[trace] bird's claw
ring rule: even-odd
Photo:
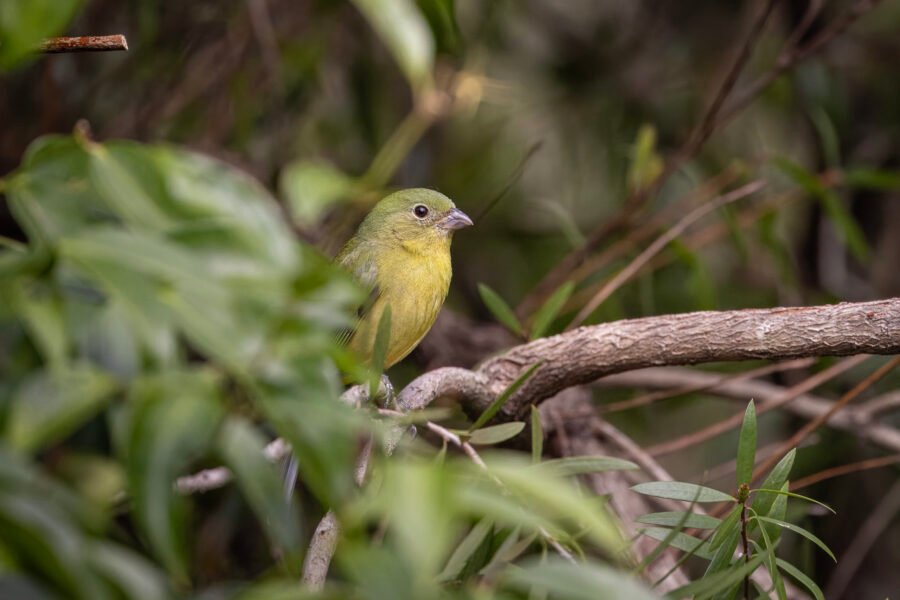
[[[395,389],[389,378],[386,374],[382,374],[380,378],[380,384],[377,393],[377,399],[381,401],[382,406],[386,408],[391,408],[394,406],[396,397]]]

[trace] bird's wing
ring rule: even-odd
[[[366,299],[357,310],[358,319],[352,328],[347,328],[339,333],[339,344],[344,345],[349,343],[360,324],[366,317],[382,293],[378,285],[378,269],[374,259],[374,252],[367,252],[364,244],[353,238],[342,250],[335,259],[336,263],[351,273],[364,288],[369,290],[369,294]]]

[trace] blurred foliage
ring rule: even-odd
[[[573,476],[630,465],[596,459],[528,466],[544,455],[539,417],[533,413],[533,459],[485,450],[486,472],[454,452],[407,439],[395,457],[373,457],[371,481],[360,491],[352,480],[360,439],[389,439],[399,425],[340,404],[341,372],[359,367],[333,341],[360,301],[360,291],[323,257],[338,248],[370,205],[393,186],[428,185],[451,195],[478,223],[454,242],[453,308],[482,320],[498,320],[523,339],[557,333],[609,277],[704,198],[690,195],[706,185],[709,198],[757,176],[769,182],[764,195],[729,206],[691,228],[596,310],[588,322],[692,310],[866,299],[899,294],[900,78],[894,77],[900,4],[888,0],[838,40],[783,76],[651,194],[637,225],[612,232],[593,256],[528,306],[522,302],[546,273],[648,188],[696,124],[754,5],[450,0],[197,0],[186,4],[163,0],[3,0],[0,4],[0,190],[5,197],[0,227],[0,596],[20,598],[297,598],[300,561],[320,515],[332,507],[345,525],[331,584],[319,598],[644,598],[656,594],[632,577],[611,515]],[[859,478],[860,485],[823,484],[815,491],[845,516],[822,525],[811,511],[758,491],[757,565],[821,582],[830,568],[801,545],[765,538],[777,521],[801,519],[831,547],[844,548],[895,472]],[[733,411],[703,394],[609,418],[641,442],[669,438]],[[807,9],[805,2],[781,3],[738,84],[739,90],[769,68]],[[72,34],[125,32],[132,50],[127,54],[36,56],[31,49],[67,27]],[[734,456],[744,475],[753,434],[724,437],[667,465],[685,480]],[[301,499],[290,505],[282,500],[279,469],[264,459],[261,448],[277,434],[289,440],[300,457]],[[797,453],[795,470],[811,472],[868,453],[853,441],[823,431],[824,443]],[[854,594],[884,595],[897,587],[895,545],[867,561]],[[646,516],[647,535],[700,556],[682,529],[712,526],[685,515]],[[185,497],[174,492],[175,478],[220,463],[231,468],[236,485]],[[495,445],[520,432],[524,424],[487,425],[487,417],[475,427],[451,419],[452,433],[474,444]],[[728,589],[744,577],[729,553],[709,551],[711,573],[694,583]],[[400,384],[448,343],[439,326],[414,358],[391,374]],[[822,31],[849,3],[835,0],[815,16],[804,39]],[[775,439],[790,421],[761,419],[759,439]],[[737,517],[725,517],[717,543],[731,547]],[[577,566],[559,557],[555,543],[579,557]],[[832,385],[839,391],[859,374],[853,372]],[[698,577],[706,566],[688,559]]]

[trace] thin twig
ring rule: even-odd
[[[523,307],[526,303],[529,309],[539,306],[545,298],[569,278],[570,273],[580,266],[589,255],[611,234],[628,226],[641,207],[646,203],[670,176],[676,172],[702,148],[706,140],[717,130],[752,103],[758,96],[784,73],[811,56],[842,33],[860,17],[875,7],[882,0],[860,0],[848,9],[812,40],[802,47],[791,46],[780,56],[773,67],[747,87],[736,99],[723,105],[715,102],[710,105],[716,112],[711,122],[705,125],[707,117],[700,119],[701,124],[667,160],[660,174],[653,183],[640,189],[626,200],[622,211],[613,218],[602,223],[589,234],[583,244],[562,258],[527,296],[516,312],[520,314],[531,312]],[[751,27],[751,32],[717,95],[726,98],[730,92],[744,63],[741,57],[748,56],[755,38],[753,32],[760,31],[769,11],[769,6],[760,15],[757,26]],[[798,29],[805,31],[810,26],[805,16]],[[707,116],[713,112],[707,109]]]
[[[223,487],[232,481],[233,475],[228,467],[221,466],[204,470],[191,475],[178,478],[175,483],[175,489],[178,493],[186,495],[205,492]],[[264,450],[264,455],[269,462],[277,462],[290,454],[291,446],[281,438],[277,438],[268,444]]]
[[[714,381],[705,381],[701,383],[696,383],[672,389],[668,389],[646,394],[622,401],[603,405],[598,409],[603,413],[616,412],[644,406],[662,400],[713,389],[723,384],[761,377],[776,373],[807,368],[815,364],[815,359],[809,358],[802,358],[768,365],[735,374],[723,375]]]
[[[809,435],[829,420],[829,418],[839,411],[850,402],[886,375],[900,363],[900,356],[896,356],[881,366],[846,393],[824,414],[819,416],[803,426],[800,430],[783,443],[781,449],[765,460],[754,469],[753,480],[758,479],[761,475],[771,469],[790,449],[795,447]]]
[[[721,196],[695,209],[683,218],[674,226],[659,237],[615,276],[604,285],[584,306],[568,326],[567,331],[578,326],[598,307],[623,284],[636,274],[648,261],[668,244],[679,236],[694,222],[716,209],[751,195],[766,186],[765,181],[757,180]]]
[[[594,384],[600,387],[632,387],[648,389],[668,389],[674,386],[696,385],[706,383],[712,384],[719,380],[719,375],[704,371],[683,367],[658,367],[627,372],[604,378]],[[864,441],[894,453],[900,452],[900,431],[889,425],[874,421],[863,409],[865,405],[852,405],[831,416],[827,424],[831,428],[844,431]],[[769,382],[757,380],[724,382],[710,389],[708,393],[719,397],[735,399],[744,403],[752,398],[763,404],[784,396],[787,388]],[[783,409],[805,419],[813,419],[828,412],[833,404],[832,400],[810,394],[804,394],[784,405]]]
[[[333,556],[336,550],[340,532],[340,525],[333,510],[329,510],[319,523],[311,539],[309,547],[304,560],[302,576],[302,581],[310,590],[317,591],[321,590],[324,586]],[[372,439],[368,438],[357,458],[354,478],[357,485],[361,486],[365,478],[372,449]]]
[[[763,10],[757,15],[745,40],[713,100],[705,112],[700,122],[680,152],[686,156],[693,156],[716,129],[718,115],[727,98],[734,88],[742,71],[752,55],[753,48],[762,32],[767,21],[773,10],[777,0],[767,0]]]
[[[739,95],[723,109],[715,124],[716,128],[721,127],[744,109],[755,100],[757,96],[778,79],[781,75],[817,52],[848,28],[861,17],[869,12],[879,4],[882,0],[858,0],[835,19],[815,37],[803,46],[787,48],[776,60],[775,65],[768,71],[753,82]]]
[[[841,598],[876,541],[883,534],[900,511],[900,481],[896,481],[859,529],[857,534],[841,556],[837,566],[825,590],[825,598]]]
[[[891,455],[868,459],[827,469],[802,478],[790,483],[790,490],[795,491],[829,479],[863,471],[886,467],[895,464],[900,464],[900,454]]]
[[[869,356],[861,355],[847,358],[787,389],[781,397],[775,398],[759,405],[756,411],[758,415],[768,412],[782,406],[863,362]],[[653,456],[659,456],[676,452],[705,441],[740,426],[743,421],[743,411],[703,429],[675,439],[649,447],[645,450]]]
[[[118,35],[66,37],[55,37],[44,40],[40,43],[38,51],[45,54],[62,53],[121,51],[128,51],[128,45],[125,35]]]

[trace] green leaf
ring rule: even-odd
[[[323,357],[310,357],[306,361],[294,363],[292,371],[283,374],[283,379],[268,381],[258,389],[258,405],[279,434],[290,442],[297,457],[303,482],[323,505],[334,506],[346,500],[357,488],[353,476],[360,436],[365,435],[372,420],[363,418],[359,412],[338,401],[340,380],[333,364]]]
[[[300,160],[291,163],[281,172],[279,187],[287,202],[293,221],[302,227],[309,227],[317,224],[325,212],[338,203],[347,200],[354,185],[354,180],[343,172],[328,164]]]
[[[709,561],[712,557],[712,553],[708,545],[705,541],[679,531],[673,529],[657,527],[651,527],[639,530],[641,534],[665,543],[669,546],[696,555]]]
[[[663,170],[663,161],[657,150],[657,135],[655,127],[650,124],[643,124],[638,130],[634,146],[633,159],[630,165],[627,178],[630,192],[634,193],[653,183]]]
[[[757,491],[751,506],[752,510],[757,514],[765,515],[769,513],[777,494],[788,479],[796,454],[796,449],[792,449],[779,461],[766,478],[761,486],[765,491]]]
[[[522,386],[534,373],[542,363],[536,363],[527,369],[520,375],[489,405],[472,425],[469,429],[470,433],[482,427],[492,419],[502,407]]]
[[[157,201],[142,183],[137,173],[133,173],[126,162],[120,159],[117,146],[106,147],[92,142],[85,146],[90,156],[89,169],[91,182],[101,198],[115,215],[127,224],[148,231],[163,231],[171,227],[175,222],[160,208]]]
[[[371,365],[373,370],[373,376],[369,386],[369,398],[376,398],[379,387],[381,374],[384,370],[387,358],[392,330],[392,313],[391,306],[387,304],[381,313],[376,332],[372,353]]]
[[[64,367],[68,359],[69,335],[66,329],[62,303],[51,287],[36,281],[17,281],[13,288],[12,295],[18,315],[25,321],[30,335],[46,361],[52,368],[57,369]]]
[[[753,515],[752,519],[766,523],[771,523],[788,530],[796,533],[806,538],[818,546],[836,562],[836,558],[830,549],[816,536],[807,530],[791,523],[777,519],[758,515]]]
[[[703,576],[704,578],[716,575],[729,570],[732,566],[734,559],[734,554],[740,540],[740,527],[732,527],[722,537],[720,544],[708,566]]]
[[[434,41],[430,30],[426,21],[413,0],[353,0],[354,4],[365,17],[391,52],[414,90],[429,86],[431,82],[434,57]]]
[[[786,515],[788,495],[780,494],[776,497],[769,512],[766,516],[777,519],[784,520]],[[777,542],[780,537],[781,529],[775,525],[769,524],[763,524],[760,528],[773,542]],[[785,482],[781,491],[788,492],[789,482]]]
[[[75,430],[102,410],[116,388],[115,382],[106,374],[86,365],[54,372],[35,371],[21,384],[15,393],[7,422],[6,439],[12,447],[28,451],[34,451],[63,438]]]
[[[768,553],[760,553],[747,562],[742,561],[729,570],[711,574],[707,573],[702,578],[671,591],[667,594],[667,598],[709,598],[730,588],[741,581],[755,571],[766,558]]]
[[[741,510],[741,506],[734,506],[729,514],[718,526],[710,541],[710,548],[714,550],[718,549],[732,533],[739,530],[739,522]]]
[[[524,337],[523,329],[518,319],[508,304],[495,292],[485,284],[479,283],[478,286],[479,293],[484,303],[496,319],[511,331],[519,336]]]
[[[639,468],[636,464],[626,460],[611,457],[593,456],[578,456],[555,459],[544,461],[541,465],[559,476],[568,476],[612,471],[635,470]]]
[[[748,403],[745,413],[742,426],[740,432],[736,462],[737,482],[738,486],[745,484],[750,484],[755,463],[755,457],[757,441],[757,423],[754,403],[752,400]]]
[[[3,0],[0,4],[0,72],[8,70],[26,58],[38,56],[35,50],[42,39],[58,35],[75,15],[82,4],[81,0]]]
[[[87,563],[87,551],[90,539],[68,519],[53,502],[51,497],[34,497],[21,493],[0,492],[0,529],[3,533],[3,543],[12,547],[18,556],[45,581],[52,582],[66,597],[81,600],[105,600],[110,597],[96,574],[92,572]]]
[[[443,570],[438,576],[438,580],[443,582],[457,579],[473,556],[489,537],[493,529],[493,524],[491,520],[487,519],[481,519],[469,532],[457,546]]]
[[[687,518],[684,518],[685,512],[680,512],[671,511],[667,512],[662,512],[645,514],[635,519],[636,522],[645,524],[674,527],[682,523],[681,527],[685,528],[702,529],[715,529],[722,522],[720,519],[706,515],[689,512]]]
[[[836,514],[836,511],[828,505],[813,498],[788,491],[784,489],[778,490],[766,488],[758,488],[760,489],[750,490],[757,493],[774,494],[781,496],[791,497],[807,501],[818,505],[835,514]],[[770,508],[768,514],[771,514],[774,510],[774,508]]]
[[[776,564],[775,549],[777,545],[777,540],[773,540],[767,531],[766,526],[762,526],[760,529],[761,536],[764,544],[762,550],[766,551],[767,555],[767,566],[773,582],[773,586],[776,591],[778,596],[778,600],[787,600],[784,583]],[[759,550],[759,546],[754,539],[750,542]],[[772,528],[778,530],[777,526]]]
[[[603,504],[592,498],[586,498],[571,480],[559,477],[552,472],[521,460],[503,456],[485,456],[490,474],[502,483],[502,487],[498,489],[492,478],[481,478],[487,480],[486,484],[493,494],[512,495],[529,514],[529,521],[553,519],[557,522],[562,519],[567,523],[579,523],[583,536],[613,553],[621,551],[624,545],[618,526]],[[526,526],[526,522],[511,523],[508,511],[500,514],[497,522]],[[561,527],[552,521],[546,529],[552,533]]]
[[[500,443],[510,439],[516,436],[525,428],[525,422],[509,422],[493,426],[481,428],[470,433],[469,442],[474,445],[491,445]]]
[[[245,359],[257,348],[258,333],[243,329],[234,305],[235,297],[221,281],[217,281],[196,255],[167,239],[147,233],[132,232],[108,227],[97,227],[84,231],[80,236],[63,239],[59,246],[62,255],[124,304],[145,331],[146,339],[152,340],[154,324],[175,323],[191,341],[203,350],[237,371],[246,365]]]
[[[863,188],[888,191],[900,189],[900,171],[881,169],[875,169],[864,167],[855,167],[847,169],[843,172],[843,179],[845,184],[851,187],[858,188]]]
[[[825,600],[824,594],[817,584],[808,576],[786,560],[776,558],[776,564],[785,572],[799,582],[811,592],[816,600]]]
[[[717,305],[716,295],[717,293],[716,286],[709,269],[701,256],[679,238],[669,242],[668,248],[690,271],[690,277],[686,280],[690,290],[696,300],[698,307],[703,310],[713,310]]]
[[[632,486],[633,491],[646,495],[662,498],[692,502],[736,502],[735,498],[717,490],[695,484],[682,482],[669,482],[660,481],[643,483]]]
[[[572,564],[555,557],[551,557],[544,561],[533,559],[524,563],[521,567],[512,568],[506,572],[505,582],[510,586],[526,592],[533,587],[544,589],[554,598],[562,598],[572,600],[658,600],[658,596],[641,582],[623,572],[604,565],[591,562]]]
[[[840,151],[840,140],[834,124],[827,112],[820,107],[815,107],[811,112],[810,116],[820,138],[822,154],[827,167],[832,169],[838,168],[841,162]]]
[[[186,532],[184,499],[175,495],[173,481],[191,461],[209,447],[221,415],[216,376],[206,371],[180,372],[169,371],[165,375],[141,379],[133,386],[130,401],[131,413],[128,420],[127,455],[129,488],[134,501],[135,516],[145,536],[165,567],[178,579],[186,581],[187,573],[185,543]]]
[[[532,404],[530,408],[531,412],[531,439],[532,461],[536,464],[541,461],[543,454],[543,433],[540,413],[536,406]]]
[[[530,340],[541,338],[558,315],[560,311],[571,296],[575,286],[574,282],[570,281],[565,283],[556,290],[538,310],[535,314],[530,333]]]
[[[265,458],[264,451],[266,440],[249,422],[238,417],[231,417],[224,422],[219,434],[219,450],[225,463],[233,472],[238,485],[272,541],[277,543],[280,548],[289,552],[296,550],[300,545],[299,524],[296,515],[289,503],[285,501],[282,491],[282,479],[278,469]]]
[[[166,600],[173,597],[173,592],[169,588],[164,574],[147,559],[125,547],[107,542],[96,542],[89,547],[88,558],[92,567],[112,583],[113,583],[123,598],[132,598],[144,600]]]
[[[864,233],[858,223],[845,207],[838,196],[815,176],[807,171],[802,167],[782,157],[774,161],[777,166],[808,193],[819,200],[824,210],[836,228],[837,232],[852,254],[859,260],[863,261],[869,256],[870,250]]]
[[[462,44],[462,38],[455,17],[455,0],[416,0],[418,6],[429,23],[439,52],[444,52],[459,55]]]

